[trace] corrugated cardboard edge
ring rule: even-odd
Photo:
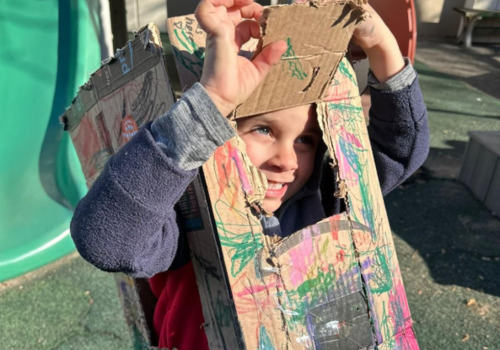
[[[95,89],[94,76],[109,64],[117,60],[123,55],[124,49],[118,49],[114,56],[102,61],[101,67],[92,74],[87,82],[80,87],[78,92],[70,105],[59,119],[65,131],[71,131],[77,126],[82,116],[98,103],[99,100],[107,95],[97,96]],[[134,39],[128,42],[125,48],[131,47],[131,43],[138,38],[141,40],[144,50],[149,51],[157,55],[162,62],[163,60],[163,49],[160,37],[160,33],[158,27],[152,22],[141,28],[137,33]],[[140,71],[134,70],[135,76],[139,75],[149,68],[144,66]],[[124,80],[122,83],[113,87],[114,90],[128,83]],[[174,94],[172,89],[172,94]]]

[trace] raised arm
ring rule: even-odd
[[[195,84],[167,113],[152,124],[147,125],[126,145],[110,159],[101,175],[77,207],[71,225],[71,232],[78,250],[85,259],[102,270],[124,272],[135,277],[147,277],[168,269],[175,257],[179,236],[174,206],[196,174],[196,168],[203,164],[217,148],[235,134],[225,118],[235,107],[249,96],[287,48],[285,42],[278,42],[268,45],[252,62],[238,55],[239,48],[252,37],[259,37],[260,33],[257,22],[242,19],[259,19],[263,8],[251,0],[202,0],[196,11],[196,16],[200,25],[207,33],[207,47],[201,84]]]
[[[421,166],[427,157],[429,148],[429,133],[427,115],[427,111],[420,88],[417,75],[409,60],[403,58],[395,38],[388,28],[372,7],[366,4],[366,9],[372,15],[354,32],[354,41],[363,48],[368,57],[370,65],[369,82],[371,89],[371,99],[370,120],[368,128],[381,187],[384,195],[399,185]]]
[[[196,174],[196,168],[208,159],[216,148],[233,136],[234,132],[231,127],[218,111],[201,85],[195,84],[167,113],[152,124],[148,124],[127,144],[118,152],[112,156],[98,179],[76,208],[71,225],[71,233],[77,248],[83,258],[102,270],[114,272],[124,272],[135,277],[148,277],[168,269],[176,254],[179,235],[174,206]]]

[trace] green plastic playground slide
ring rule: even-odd
[[[100,65],[101,49],[98,38],[100,27],[96,9],[100,1],[56,0],[5,0],[0,7],[0,217],[0,282],[18,276],[55,260],[73,251],[74,247],[68,230],[73,208],[86,191],[85,181],[73,146],[59,124],[58,118],[74,96],[77,90]]]

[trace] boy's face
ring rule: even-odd
[[[274,212],[287,200],[299,191],[309,179],[313,171],[317,146],[321,139],[322,133],[317,121],[314,105],[306,105],[242,119],[237,121],[238,135],[245,141],[247,153],[252,163],[266,176],[269,185],[263,205],[264,210],[269,213]]]

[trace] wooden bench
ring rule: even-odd
[[[472,45],[472,37],[473,31],[475,27],[478,22],[485,18],[492,18],[496,17],[500,18],[500,11],[492,10],[486,10],[466,8],[462,8],[454,7],[454,10],[460,14],[461,14],[461,19],[457,35],[457,40],[464,42],[466,48],[470,48]]]
[[[500,131],[476,131],[469,132],[470,140],[467,147],[459,177],[459,180],[465,184],[485,205],[497,215],[500,216]]]

